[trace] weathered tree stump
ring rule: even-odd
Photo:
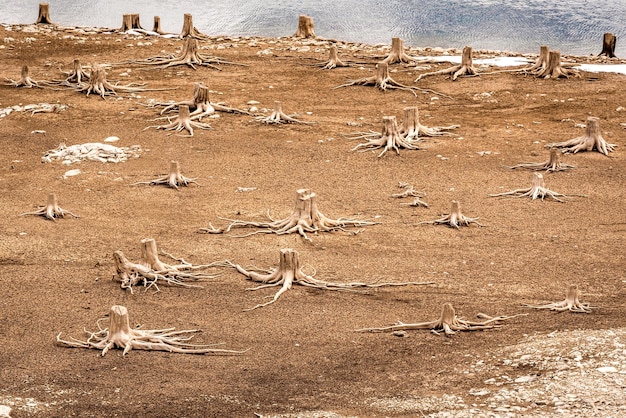
[[[21,69],[21,75],[19,80],[14,80],[5,78],[6,84],[15,87],[21,87],[28,88],[39,87],[43,87],[43,85],[47,83],[43,81],[36,81],[30,78],[29,73],[29,68],[27,65],[23,65]]]
[[[355,330],[358,332],[381,332],[390,331],[395,335],[400,336],[404,336],[406,330],[429,329],[434,333],[438,334],[443,331],[445,336],[451,336],[460,331],[472,331],[498,328],[502,326],[501,322],[526,314],[521,314],[510,316],[502,316],[492,317],[483,313],[476,314],[478,318],[485,319],[481,322],[477,321],[469,321],[457,316],[452,304],[448,303],[444,303],[442,307],[442,312],[438,320],[427,322],[410,324],[399,322],[394,325],[377,328],[367,328]]]
[[[588,116],[585,135],[571,139],[567,141],[547,144],[546,147],[551,148],[560,148],[563,153],[576,153],[580,151],[591,151],[595,150],[607,156],[609,152],[613,152],[617,144],[608,144],[601,135],[599,125],[599,117]]]
[[[567,164],[561,162],[561,153],[554,148],[550,150],[550,156],[548,161],[540,163],[522,163],[514,166],[508,167],[511,169],[522,168],[531,170],[540,171],[554,172],[563,171],[575,168],[575,166]]]
[[[397,37],[393,37],[392,40],[391,50],[389,54],[382,62],[386,62],[387,64],[402,63],[409,63],[414,61],[414,59],[404,52],[403,40]]]
[[[436,225],[443,224],[459,229],[460,226],[470,226],[471,224],[475,224],[480,227],[485,226],[476,221],[479,218],[471,218],[467,217],[461,213],[459,201],[453,200],[452,202],[450,214],[445,215],[438,219],[431,221],[423,221],[418,223],[418,225],[423,224],[434,224]]]
[[[38,17],[35,23],[36,24],[53,24],[50,17],[49,7],[49,3],[40,3],[39,6]]]
[[[616,36],[611,33],[604,33],[602,51],[597,55],[600,56],[605,55],[610,58],[616,58],[615,52],[616,42]]]
[[[152,180],[148,181],[144,181],[133,183],[133,185],[145,184],[154,185],[165,185],[169,187],[177,189],[181,186],[187,186],[192,183],[198,185],[195,178],[187,178],[181,174],[180,165],[178,161],[171,161],[170,164],[169,174],[165,176]]]
[[[400,134],[395,116],[383,116],[382,121],[382,129],[380,133],[358,133],[347,138],[352,139],[366,139],[367,142],[359,144],[351,150],[363,152],[375,149],[383,148],[378,157],[382,157],[387,151],[394,150],[398,155],[401,148],[413,150],[420,149],[413,140]]]
[[[291,36],[299,38],[316,38],[314,31],[314,23],[313,18],[305,15],[300,15],[299,17],[297,31]]]
[[[262,283],[260,286],[246,290],[257,290],[272,287],[280,286],[280,290],[276,293],[270,301],[264,303],[258,304],[251,308],[244,310],[248,311],[263,307],[276,302],[281,295],[291,288],[293,284],[299,284],[303,286],[325,290],[338,291],[347,291],[357,289],[386,287],[391,286],[424,285],[434,283],[432,282],[410,282],[388,283],[373,283],[373,284],[357,282],[347,283],[339,283],[323,281],[304,273],[300,265],[299,254],[293,249],[288,248],[280,250],[280,258],[279,267],[267,273],[244,269],[242,266],[231,263],[232,267],[252,281]]]
[[[230,355],[242,354],[246,351],[239,351],[213,348],[215,344],[207,345],[190,344],[189,340],[194,336],[183,336],[183,334],[194,334],[201,331],[196,329],[177,331],[173,328],[154,330],[145,330],[131,327],[127,308],[120,305],[113,305],[109,313],[109,327],[101,328],[99,319],[96,323],[100,330],[93,332],[85,331],[89,337],[84,341],[72,338],[70,341],[61,339],[61,332],[57,336],[57,344],[66,347],[88,348],[100,349],[102,357],[112,348],[123,348],[123,357],[132,349],[163,351],[178,353],[199,354]]]
[[[415,81],[416,82],[427,76],[436,75],[448,74],[452,74],[452,81],[454,81],[460,76],[471,76],[478,75],[477,71],[473,65],[472,52],[472,46],[465,46],[462,52],[461,63],[462,64],[454,66],[450,68],[428,73],[422,74],[417,77]]]
[[[577,313],[590,313],[592,309],[591,305],[588,303],[579,302],[580,292],[577,285],[570,285],[567,290],[565,300],[557,302],[541,305],[524,305],[524,306],[535,309],[547,309],[560,312],[568,310]]]
[[[67,210],[61,208],[58,204],[57,197],[55,193],[50,193],[47,200],[47,204],[36,211],[32,212],[26,212],[19,215],[22,216],[29,215],[42,216],[49,220],[56,221],[58,217],[64,218],[67,214],[75,218],[79,218],[79,216]]]
[[[195,39],[204,40],[209,39],[209,37],[198,30],[193,24],[193,19],[191,14],[184,14],[184,18],[183,27],[180,34],[180,38],[185,38],[190,37]]]
[[[154,20],[153,27],[152,31],[160,35],[163,35],[168,34],[162,30],[161,25],[161,20],[159,16],[154,16]]]
[[[333,69],[339,67],[349,67],[349,64],[344,62],[339,58],[338,53],[337,47],[335,45],[331,45],[329,52],[329,57],[327,61],[318,65],[320,67],[323,69]]]
[[[507,192],[495,194],[489,194],[490,197],[510,196],[513,197],[530,197],[532,201],[539,198],[543,201],[547,196],[558,202],[564,203],[566,201],[561,198],[569,198],[573,196],[586,197],[585,195],[566,195],[547,189],[545,185],[545,181],[542,174],[534,172],[532,185],[530,188],[518,189]]]
[[[542,45],[540,48],[540,52],[539,56],[535,62],[531,66],[523,68],[522,71],[527,72],[536,73],[538,74],[543,72],[548,68],[549,55],[550,51],[548,46]]]
[[[255,117],[255,120],[268,124],[281,124],[290,123],[301,124],[305,124],[310,125],[315,123],[313,122],[307,122],[299,120],[292,116],[285,114],[282,109],[282,105],[280,101],[275,101],[274,111],[268,116],[259,116]]]
[[[579,73],[575,70],[566,68],[561,65],[561,58],[560,51],[555,50],[551,50],[549,53],[548,63],[546,67],[542,70],[536,72],[536,77],[541,77],[546,79],[553,78],[553,79],[560,78],[569,78],[569,76],[573,76],[580,77]]]
[[[173,119],[168,117],[168,123],[165,125],[155,125],[144,128],[144,130],[154,128],[158,130],[173,131],[176,133],[185,130],[190,134],[185,136],[193,137],[194,133],[194,129],[209,130],[213,128],[209,124],[197,121],[191,121],[190,115],[189,106],[180,104],[177,116]]]
[[[448,131],[459,127],[461,125],[455,125],[435,127],[426,127],[420,123],[419,111],[417,106],[404,107],[404,119],[399,133],[407,140],[416,141],[421,136],[427,136],[431,137],[440,136],[455,136],[457,135]]]
[[[133,93],[146,91],[145,84],[141,83],[132,83],[128,85],[118,85],[117,83],[113,84],[107,81],[105,67],[96,63],[92,64],[89,78],[86,83],[84,82],[76,85],[75,89],[80,92],[86,93],[87,97],[91,93],[95,93],[99,95],[104,99],[107,96],[116,96],[120,93]]]

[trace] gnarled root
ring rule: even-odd
[[[67,214],[75,218],[79,218],[79,216],[73,213],[58,206],[57,197],[55,193],[51,193],[48,197],[46,206],[43,207],[33,212],[28,212],[20,214],[19,216],[30,215],[42,216],[47,219],[54,221],[56,221],[56,218],[62,217],[63,219]]]
[[[410,63],[416,60],[404,52],[403,40],[397,37],[393,37],[392,40],[391,50],[388,56],[382,61],[388,64],[401,63]]]
[[[416,78],[415,82],[416,82],[427,76],[435,75],[452,74],[452,80],[454,81],[460,76],[474,76],[479,74],[473,65],[472,58],[472,47],[467,46],[463,48],[462,56],[462,60],[460,65],[454,66],[450,68],[428,73],[422,74]]]
[[[263,284],[257,287],[248,289],[249,290],[255,290],[279,286],[282,288],[274,295],[270,301],[260,304],[245,310],[248,311],[263,307],[276,302],[281,295],[291,288],[293,284],[299,284],[305,286],[324,290],[343,291],[348,291],[356,289],[373,288],[388,286],[396,286],[419,285],[433,284],[433,282],[370,283],[353,282],[349,283],[336,283],[323,281],[315,278],[303,272],[300,266],[299,255],[294,249],[280,249],[280,263],[278,269],[273,269],[268,273],[261,273],[257,271],[247,270],[239,265],[231,264],[231,266],[251,280]]]
[[[550,149],[550,157],[548,161],[541,163],[524,163],[518,164],[514,166],[508,167],[511,169],[522,168],[531,170],[540,171],[554,172],[563,171],[575,168],[575,166],[567,164],[561,162],[561,153],[557,152],[556,149]]]
[[[470,226],[471,224],[475,224],[481,227],[485,226],[476,221],[479,218],[471,218],[467,217],[461,213],[460,206],[459,202],[455,200],[452,201],[451,213],[446,215],[441,218],[431,221],[423,221],[418,223],[418,225],[423,224],[445,224],[451,227],[459,228],[461,226]]]
[[[348,137],[352,139],[366,139],[367,142],[359,144],[351,150],[364,152],[369,150],[383,148],[378,157],[382,157],[388,150],[395,150],[396,154],[399,154],[399,148],[415,150],[419,148],[414,141],[400,134],[395,116],[383,116],[382,121],[382,129],[381,133],[359,133]]]
[[[427,136],[431,137],[440,136],[456,136],[456,134],[447,131],[458,128],[461,125],[455,125],[435,127],[426,127],[420,123],[418,106],[412,106],[404,108],[404,119],[399,133],[407,140],[415,141],[421,136]]]
[[[268,215],[270,222],[260,222],[224,219],[231,222],[229,226],[225,229],[217,229],[212,227],[209,229],[201,229],[201,232],[214,233],[230,232],[232,228],[241,227],[253,227],[260,228],[260,230],[241,236],[243,237],[263,233],[271,233],[279,235],[294,233],[298,233],[308,241],[312,241],[306,234],[310,233],[340,231],[352,234],[357,234],[361,230],[353,231],[348,230],[345,228],[366,226],[376,224],[376,222],[344,218],[334,219],[329,218],[319,211],[317,203],[316,194],[309,189],[298,189],[296,198],[294,210],[290,216],[284,219],[278,220],[274,220]]]
[[[193,136],[194,128],[198,129],[209,130],[213,128],[210,125],[206,123],[194,121],[191,120],[190,115],[189,106],[185,105],[180,105],[178,114],[174,120],[168,118],[168,124],[164,125],[147,126],[144,130],[152,128],[159,130],[179,132],[185,130],[189,132],[189,135],[181,135],[191,137]]]
[[[380,332],[391,331],[395,334],[400,335],[405,330],[429,329],[434,333],[439,334],[442,330],[446,336],[451,336],[460,331],[472,331],[498,328],[502,326],[501,322],[527,314],[521,314],[509,316],[502,316],[492,317],[482,313],[478,313],[477,317],[486,320],[481,322],[477,321],[469,321],[457,316],[452,304],[448,303],[444,303],[442,307],[442,312],[440,318],[434,321],[419,323],[408,324],[400,322],[391,326],[376,328],[365,328],[356,330],[356,332]]]
[[[95,93],[99,95],[103,98],[106,96],[116,96],[120,93],[134,93],[146,91],[145,84],[139,83],[135,83],[128,85],[118,85],[117,83],[113,84],[107,81],[104,66],[97,64],[92,64],[91,69],[90,76],[87,82],[78,83],[75,88],[78,92],[82,92],[88,95],[91,93]]]
[[[98,331],[93,332],[85,331],[89,337],[84,341],[73,338],[66,340],[61,339],[61,332],[57,336],[57,344],[61,346],[94,349],[100,349],[102,357],[112,348],[123,348],[123,357],[132,349],[149,350],[193,354],[235,355],[242,354],[246,351],[239,351],[214,348],[216,344],[209,345],[189,344],[194,335],[186,336],[182,334],[195,334],[201,330],[185,330],[177,331],[173,328],[153,330],[146,330],[130,327],[129,320],[129,315],[126,307],[119,305],[113,305],[109,314],[109,327],[102,328],[100,324],[101,319],[97,320]]]
[[[403,204],[405,205],[417,207],[428,207],[427,203],[421,200],[421,197],[423,197],[424,193],[414,189],[413,185],[403,182],[399,182],[398,187],[405,189],[404,191],[400,193],[392,194],[391,197],[398,198],[412,197],[414,198],[413,202]]]
[[[533,200],[540,198],[542,200],[548,196],[556,201],[564,203],[565,201],[560,198],[569,198],[573,196],[586,197],[585,195],[566,195],[555,192],[546,188],[544,179],[542,174],[538,173],[534,173],[532,187],[523,189],[517,189],[512,191],[496,194],[489,194],[490,197],[510,196],[513,197],[529,197]]]
[[[47,83],[43,81],[36,81],[30,78],[29,73],[29,69],[27,65],[23,65],[21,71],[21,76],[19,80],[14,80],[5,78],[6,84],[13,87],[21,87],[28,88],[39,87],[43,87],[43,85]]]
[[[198,185],[195,178],[188,178],[182,175],[180,169],[180,165],[178,161],[171,161],[170,166],[170,171],[168,175],[152,180],[133,183],[133,185],[145,184],[154,185],[159,185],[163,184],[176,189],[180,186],[187,186],[192,183]]]
[[[202,269],[227,266],[224,262],[216,262],[204,265],[194,265],[164,252],[160,253],[180,263],[176,264],[166,264],[159,259],[159,254],[155,240],[147,238],[141,241],[141,250],[142,258],[139,263],[130,262],[120,250],[113,253],[116,270],[112,280],[120,282],[122,289],[128,289],[133,293],[133,285],[143,284],[146,289],[154,286],[157,292],[159,291],[158,283],[176,286],[195,288],[201,288],[201,286],[188,283],[216,278],[218,274],[212,274],[196,271]]]
[[[561,148],[563,153],[576,153],[580,151],[591,151],[595,150],[607,156],[609,152],[613,152],[617,145],[607,143],[601,135],[599,125],[599,118],[591,116],[587,118],[586,130],[585,135],[571,139],[567,141],[547,144],[546,147],[551,148]]]
[[[288,115],[283,112],[281,102],[279,101],[275,101],[275,107],[273,112],[268,116],[261,116],[255,117],[255,120],[268,124],[281,124],[285,123],[308,124],[314,124],[314,122],[307,122],[299,120],[293,117]]]
[[[525,304],[524,306],[535,309],[548,309],[561,312],[568,310],[577,313],[590,313],[593,308],[589,303],[579,302],[580,292],[577,285],[570,285],[567,290],[566,295],[566,299],[562,301],[541,305],[531,305]]]
[[[536,77],[541,77],[546,79],[553,78],[567,78],[570,76],[580,77],[580,74],[576,70],[564,68],[561,64],[561,60],[560,51],[554,50],[549,52],[549,56],[547,66],[542,70],[536,72]]]

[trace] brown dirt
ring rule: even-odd
[[[373,75],[372,66],[324,71],[302,64],[305,57],[327,60],[326,45],[296,39],[211,39],[205,52],[249,66],[223,66],[223,70],[121,66],[108,69],[108,81],[147,82],[149,87],[177,87],[172,91],[144,92],[133,98],[102,98],[66,90],[0,88],[0,107],[41,102],[70,104],[65,113],[12,113],[0,120],[0,183],[2,187],[0,241],[0,365],[0,399],[31,399],[35,406],[15,408],[13,416],[134,416],[241,417],[321,410],[357,416],[404,416],[404,412],[380,412],[368,399],[464,396],[487,377],[475,372],[464,373],[472,362],[519,342],[526,335],[544,335],[557,330],[602,330],[624,326],[624,233],[626,229],[623,115],[615,109],[626,104],[623,75],[582,73],[582,78],[546,80],[511,73],[458,79],[433,75],[418,84],[449,95],[452,99],[365,87],[333,89],[347,80]],[[435,281],[435,285],[373,290],[363,293],[331,292],[295,286],[271,306],[243,313],[276,289],[249,292],[245,277],[229,269],[203,289],[162,288],[160,293],[125,292],[112,280],[114,250],[120,250],[137,261],[142,238],[155,238],[160,248],[198,264],[227,259],[244,266],[277,267],[280,248],[296,248],[303,263],[316,269],[318,278],[330,281]],[[154,56],[180,48],[181,40],[104,34],[83,36],[67,32],[29,33],[0,29],[0,38],[13,37],[0,51],[0,76],[16,79],[24,63],[35,81],[59,78],[59,66],[68,71],[75,57],[86,65]],[[99,351],[56,347],[55,334],[80,337],[117,303],[128,307],[133,322],[148,328],[202,328],[199,343],[225,342],[224,348],[250,349],[244,356],[224,357],[132,351],[124,358],[117,349],[100,358]],[[268,126],[243,115],[224,114],[209,121],[215,129],[184,138],[145,128],[158,113],[141,105],[151,98],[159,101],[192,99],[194,82],[205,82],[213,92],[212,99],[242,109],[252,99],[271,112],[275,100],[281,101],[285,112],[318,124]],[[312,235],[312,245],[297,235],[256,235],[241,239],[197,233],[199,228],[226,224],[218,218],[261,219],[268,208],[276,218],[289,215],[298,188],[310,188],[319,195],[320,210],[330,217],[361,217],[381,221],[355,236],[339,233]],[[486,195],[531,186],[531,172],[504,168],[521,162],[546,161],[548,152],[543,145],[580,136],[587,115],[600,117],[603,138],[619,146],[609,158],[593,151],[562,158],[577,169],[545,175],[547,188],[561,193],[589,195],[566,203],[490,198]],[[422,124],[429,126],[459,125],[460,138],[426,138],[423,150],[401,150],[399,155],[349,152],[357,143],[342,138],[342,133],[380,129],[382,115],[402,117],[404,106],[419,105]],[[409,338],[352,332],[358,328],[434,320],[448,301],[467,319],[482,311],[491,315],[527,313],[496,330],[460,334],[451,338],[415,330]],[[111,135],[122,138],[115,146],[142,145],[142,157],[119,164],[40,162],[44,152],[59,145],[98,142]],[[568,285],[578,284],[584,301],[600,307],[588,315],[525,310],[521,305],[561,300]],[[460,202],[464,215],[478,218],[486,227],[453,228],[415,224],[448,213],[452,199]],[[179,160],[183,174],[196,179],[201,187],[129,186],[165,174],[170,160]],[[49,193],[56,192],[61,206],[81,217],[53,222],[20,214],[44,203]],[[429,208],[403,206],[393,197],[401,180],[424,192]],[[392,78],[410,86],[419,72],[392,65]],[[69,168],[81,168],[80,176],[61,178]],[[358,56],[381,54],[376,48],[365,48]],[[256,187],[254,191],[238,193],[237,187]],[[271,47],[273,55],[256,54]]]

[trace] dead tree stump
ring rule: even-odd
[[[458,128],[461,125],[455,125],[436,127],[426,127],[420,123],[418,106],[412,106],[404,108],[404,119],[399,133],[407,140],[416,141],[421,136],[427,136],[431,137],[440,136],[455,136],[456,134],[447,131]]]
[[[485,226],[476,221],[479,218],[470,218],[462,214],[459,202],[453,199],[450,214],[445,215],[441,218],[431,221],[423,221],[418,223],[418,225],[423,224],[433,224],[435,225],[444,224],[457,229],[461,226],[470,226],[471,224],[475,224],[481,227]]]
[[[586,130],[585,135],[571,139],[567,141],[547,144],[546,147],[551,148],[560,148],[563,153],[576,153],[580,151],[591,151],[595,150],[607,156],[609,152],[613,152],[617,144],[608,144],[601,135],[599,125],[599,118],[591,116],[587,118]]]
[[[205,40],[209,38],[208,36],[200,32],[193,24],[193,20],[192,15],[187,13],[188,14],[184,14],[184,18],[183,27],[181,31],[180,37],[183,38],[189,37],[202,40]]]
[[[125,85],[111,84],[106,78],[106,73],[104,66],[94,63],[91,67],[90,76],[86,83],[81,83],[76,85],[76,89],[77,91],[86,93],[86,95],[93,93],[100,95],[103,99],[107,96],[115,96],[119,93],[133,93],[145,91],[144,84],[136,84]]]
[[[419,149],[412,139],[402,135],[399,130],[395,116],[383,116],[382,121],[382,129],[381,133],[358,133],[350,139],[366,139],[367,142],[359,144],[351,150],[354,151],[365,151],[383,148],[377,157],[382,157],[387,151],[394,150],[398,155],[401,148],[413,150]]]
[[[282,109],[282,105],[280,101],[275,101],[275,106],[273,112],[268,116],[259,116],[255,117],[255,120],[268,124],[278,125],[287,123],[304,124],[310,125],[315,123],[313,122],[307,122],[299,120],[292,116],[285,114]]]
[[[170,164],[169,174],[165,176],[152,180],[148,181],[144,181],[133,183],[133,185],[145,184],[154,185],[165,185],[169,187],[174,188],[178,190],[179,186],[187,186],[192,183],[198,185],[195,178],[188,178],[182,175],[179,162],[172,160]]]
[[[541,73],[547,69],[548,65],[549,55],[550,51],[548,46],[542,45],[544,46],[540,46],[540,53],[538,59],[529,67],[521,69],[526,72]]]
[[[30,78],[29,73],[29,68],[27,65],[23,65],[21,69],[21,75],[19,80],[14,80],[5,78],[6,83],[13,87],[23,87],[27,88],[40,87],[46,82],[40,81],[36,81]]]
[[[550,156],[548,161],[540,163],[524,163],[518,164],[514,166],[508,167],[511,169],[522,168],[531,170],[540,171],[554,172],[563,171],[575,168],[575,166],[567,164],[561,162],[561,153],[556,151],[553,147],[550,151]]]
[[[169,131],[180,132],[184,130],[188,131],[190,137],[194,136],[194,129],[209,130],[213,128],[209,124],[197,121],[191,121],[190,115],[189,106],[185,105],[180,105],[178,115],[173,120],[168,117],[168,124],[164,125],[155,125],[144,128],[144,130],[152,128]]]
[[[167,33],[163,31],[161,27],[161,21],[159,16],[154,16],[154,22],[152,31],[160,35],[163,35]]]
[[[577,285],[570,285],[567,290],[565,300],[557,302],[541,305],[524,305],[527,307],[535,309],[548,309],[561,312],[568,310],[577,313],[591,313],[592,307],[589,303],[579,302],[580,292]]]
[[[313,18],[305,15],[300,15],[299,17],[297,30],[292,37],[303,38],[316,38],[314,31],[314,23]]]
[[[140,15],[138,14],[131,14],[131,29],[143,29],[140,24]]]
[[[396,37],[392,37],[392,44],[390,54],[381,62],[386,62],[387,64],[402,63],[409,63],[414,61],[414,59],[404,52],[403,39]]]
[[[35,23],[36,24],[53,24],[53,23],[50,18],[49,8],[49,4],[47,3],[40,3],[39,6],[38,17]]]
[[[57,197],[55,193],[50,193],[48,197],[46,206],[42,207],[36,211],[32,212],[28,212],[20,214],[20,216],[29,215],[42,216],[49,220],[56,221],[56,218],[64,218],[67,214],[75,218],[79,218],[79,216],[71,212],[60,207],[58,203]]]
[[[533,179],[531,188],[517,189],[507,192],[495,194],[489,194],[490,197],[510,196],[513,197],[530,197],[532,201],[539,198],[543,201],[547,196],[558,202],[564,203],[563,198],[568,198],[572,196],[587,197],[584,195],[565,195],[546,188],[545,181],[542,174],[538,173],[534,173]]]
[[[568,78],[573,75],[573,76],[580,77],[577,71],[572,69],[568,69],[564,68],[561,64],[561,58],[560,51],[556,50],[551,50],[549,54],[548,62],[546,68],[536,73],[536,77],[541,77],[546,79],[553,78],[553,79],[560,78]]]
[[[460,76],[473,76],[479,74],[473,65],[472,52],[472,46],[465,46],[462,53],[461,64],[454,66],[450,68],[428,73],[422,74],[417,77],[415,81],[416,82],[427,76],[433,75],[452,74],[452,80],[454,81]]]
[[[609,58],[616,58],[615,51],[616,41],[616,37],[611,33],[605,33],[603,37],[603,44],[601,53],[598,54],[598,56],[606,55]]]

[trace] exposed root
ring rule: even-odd
[[[576,70],[564,68],[561,64],[561,60],[560,51],[553,50],[549,52],[549,56],[547,66],[543,69],[536,72],[536,77],[541,77],[546,79],[553,78],[567,78],[570,76],[580,77],[580,74]]]
[[[46,206],[42,207],[36,211],[32,212],[28,212],[20,214],[19,216],[31,215],[42,216],[47,219],[54,221],[59,217],[64,218],[67,214],[75,218],[79,218],[79,216],[73,213],[58,206],[57,197],[55,193],[51,193],[48,197]]]
[[[579,302],[580,292],[577,285],[570,285],[567,290],[566,295],[566,299],[562,301],[541,305],[524,305],[524,306],[535,309],[548,309],[561,312],[566,310],[577,313],[590,313],[592,309],[593,309],[589,303]]]
[[[317,197],[315,193],[308,189],[300,189],[296,191],[295,208],[291,215],[286,218],[279,220],[274,220],[268,215],[269,221],[260,222],[226,219],[231,224],[225,229],[217,229],[211,226],[209,229],[201,229],[200,232],[213,233],[229,233],[233,228],[240,227],[253,227],[260,228],[260,230],[241,236],[243,237],[263,233],[268,233],[280,235],[295,233],[299,234],[308,241],[311,241],[307,234],[311,233],[340,231],[352,234],[358,234],[360,230],[352,231],[345,228],[366,226],[376,224],[376,222],[345,218],[333,219],[329,218],[319,211],[317,203]]]
[[[147,289],[154,286],[158,293],[159,289],[158,284],[163,284],[191,288],[202,288],[202,286],[189,283],[217,277],[219,275],[196,271],[202,269],[228,266],[223,262],[216,262],[204,265],[193,265],[183,260],[166,253],[160,253],[180,263],[177,264],[166,264],[159,259],[159,254],[155,240],[147,238],[140,241],[142,258],[139,263],[130,262],[120,250],[113,253],[116,270],[112,280],[120,282],[122,289],[128,289],[133,294],[133,285],[142,284]]]
[[[79,92],[86,93],[87,96],[92,93],[97,94],[103,98],[106,96],[117,96],[119,92],[126,94],[147,91],[144,83],[134,83],[127,85],[112,84],[107,81],[105,69],[102,65],[92,64],[91,69],[90,76],[87,82],[77,83],[75,89]],[[155,89],[151,89],[151,91],[155,91]]]
[[[64,72],[67,77],[63,80],[52,80],[51,84],[69,87],[76,88],[89,82],[90,74],[83,69],[79,59],[73,59],[73,67],[72,71]]]
[[[248,279],[263,284],[257,287],[246,290],[257,290],[272,287],[280,286],[278,292],[267,302],[259,304],[244,311],[248,311],[263,307],[276,302],[281,295],[291,288],[293,284],[299,284],[303,286],[325,290],[338,291],[348,291],[356,289],[373,288],[392,286],[422,285],[433,284],[433,282],[369,283],[354,282],[350,283],[338,283],[322,281],[304,273],[301,268],[298,253],[292,249],[280,249],[280,263],[278,269],[273,269],[268,273],[261,273],[257,271],[247,270],[239,265],[231,264],[236,270],[245,275]]]
[[[462,61],[460,65],[457,65],[450,68],[428,73],[422,74],[417,77],[415,81],[416,82],[422,79],[427,76],[435,75],[452,74],[452,80],[454,81],[460,76],[474,76],[479,74],[473,65],[472,58],[472,47],[467,46],[463,48],[462,57]]]
[[[431,221],[423,221],[418,223],[418,225],[423,224],[444,224],[459,229],[460,226],[470,226],[471,224],[475,224],[481,227],[485,226],[476,221],[479,218],[471,218],[467,217],[461,213],[459,202],[453,199],[452,204],[451,213],[443,216],[444,217]]]
[[[415,141],[421,136],[427,136],[431,137],[442,136],[456,136],[456,134],[447,131],[460,127],[457,125],[434,127],[426,127],[420,123],[418,106],[411,106],[404,108],[404,119],[400,129],[400,133],[406,140]]]
[[[57,344],[61,346],[103,350],[101,354],[103,356],[112,348],[123,348],[123,356],[133,349],[174,352],[178,353],[197,354],[232,355],[242,354],[248,350],[240,351],[214,348],[216,344],[209,345],[189,344],[194,335],[185,336],[182,334],[195,334],[201,330],[185,330],[177,331],[173,328],[153,330],[146,330],[130,327],[129,320],[129,315],[126,307],[114,304],[111,308],[109,315],[109,327],[101,328],[100,319],[96,322],[99,330],[94,332],[85,331],[89,337],[84,341],[73,338],[66,340],[61,339],[61,332],[57,336]]]
[[[523,189],[517,189],[512,191],[496,194],[489,194],[490,197],[510,196],[513,197],[529,197],[533,200],[540,198],[542,200],[548,197],[553,199],[558,202],[566,202],[561,198],[570,198],[574,196],[583,197],[587,197],[584,195],[566,195],[552,191],[546,188],[544,179],[542,174],[538,173],[534,173],[532,187]]]
[[[440,318],[434,321],[419,323],[406,324],[399,321],[397,324],[389,326],[377,328],[365,328],[356,330],[356,332],[383,332],[390,331],[394,333],[408,330],[429,329],[434,333],[438,334],[443,331],[445,336],[451,336],[460,331],[472,331],[498,328],[502,326],[501,322],[520,316],[527,314],[521,314],[509,316],[502,316],[492,317],[482,313],[477,314],[478,318],[484,319],[484,321],[469,321],[457,316],[452,304],[448,303],[444,303],[442,307],[442,312]]]
[[[403,40],[397,37],[393,37],[392,42],[390,54],[384,59],[381,61],[388,64],[401,63],[410,63],[416,60],[404,52]]]
[[[168,175],[152,180],[133,183],[133,185],[145,184],[154,185],[159,185],[163,184],[176,189],[180,186],[187,186],[192,183],[198,185],[195,178],[188,178],[182,175],[180,171],[180,165],[178,161],[171,161],[170,166],[170,171]]]
[[[30,78],[29,73],[29,69],[27,65],[23,65],[21,71],[21,76],[19,80],[14,80],[5,78],[6,84],[13,87],[22,87],[27,88],[40,87],[40,88],[47,84],[45,81],[36,81]]]
[[[310,125],[315,123],[313,122],[307,122],[299,120],[293,117],[288,115],[283,112],[281,102],[279,101],[275,101],[275,107],[273,112],[268,116],[261,116],[255,117],[255,120],[268,124],[280,124],[287,123],[306,124]]]
[[[329,59],[325,62],[317,65],[323,69],[333,69],[339,67],[346,67],[350,66],[350,64],[342,61],[338,56],[337,46],[331,45],[329,52]]]
[[[184,130],[188,131],[190,135],[181,135],[193,137],[194,128],[198,129],[207,130],[213,129],[210,125],[206,123],[196,121],[192,121],[190,117],[189,106],[185,105],[180,105],[178,114],[174,120],[168,117],[168,124],[164,125],[159,125],[149,126],[143,129],[146,130],[152,128],[169,131],[180,132]]]
[[[567,164],[561,162],[561,153],[556,151],[554,148],[550,150],[550,157],[548,161],[541,163],[524,163],[518,164],[514,166],[508,167],[511,169],[521,168],[538,171],[556,172],[569,170],[575,168],[575,166]]]
[[[382,121],[382,133],[359,133],[348,137],[352,139],[366,139],[367,142],[359,144],[351,150],[363,152],[374,149],[383,149],[377,157],[382,157],[387,151],[394,150],[398,155],[400,148],[413,150],[420,149],[415,143],[416,142],[401,135],[397,125],[396,116],[383,116]]]
[[[313,18],[305,15],[300,15],[299,17],[297,31],[291,36],[299,38],[316,38],[314,30],[314,23]]]
[[[576,153],[580,151],[591,151],[595,150],[607,156],[609,152],[613,152],[617,145],[607,143],[601,135],[599,125],[599,118],[591,116],[587,118],[586,130],[585,135],[563,142],[553,143],[547,144],[546,147],[551,148],[561,148],[563,153]]]

